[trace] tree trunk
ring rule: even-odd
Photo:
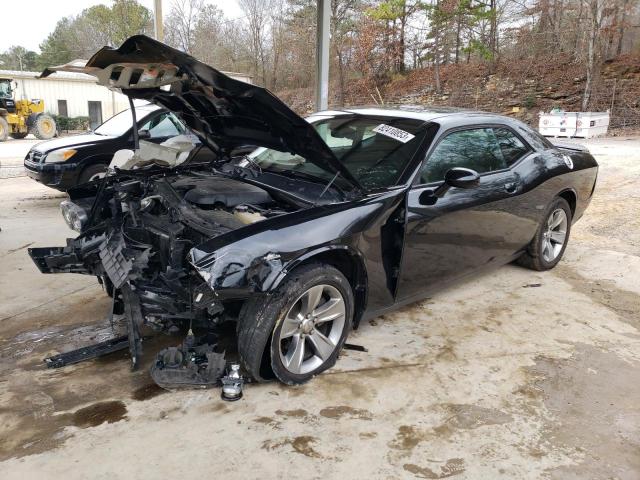
[[[613,28],[609,28],[607,32],[608,34],[606,48],[604,52],[604,58],[611,58],[611,53],[613,49],[615,38],[617,31]],[[620,9],[619,5],[617,3],[613,12],[613,22],[618,21],[618,16]]]
[[[460,38],[461,32],[461,26],[462,22],[461,15],[462,14],[458,13],[456,19],[457,26],[456,31],[455,57],[455,64],[459,64],[459,55],[461,36]]]
[[[344,104],[345,83],[344,76],[344,67],[343,63],[342,52],[340,48],[336,46],[338,65],[338,79],[339,83],[338,96],[338,106],[343,108]]]
[[[621,18],[618,25],[618,41],[616,51],[616,55],[620,55],[622,53],[623,45],[623,41],[625,30],[626,16],[628,4],[629,0],[624,0],[621,10],[622,11]]]
[[[492,61],[495,61],[497,54],[497,17],[496,0],[491,0],[490,3],[491,16],[490,23],[490,30],[489,34],[490,38],[490,48],[492,57]]]
[[[575,33],[574,56],[579,59],[580,43],[582,33],[581,29],[575,28]],[[581,0],[579,3],[579,8],[577,17],[576,21],[576,25],[582,25],[583,7],[583,1]]]
[[[403,5],[403,11],[402,16],[400,20],[400,34],[398,51],[397,66],[399,72],[404,72],[405,68],[404,62],[405,50],[405,28],[407,19],[406,2]]]
[[[563,37],[562,33],[563,21],[564,17],[563,16],[565,9],[564,0],[559,0],[555,5],[557,13],[557,18],[555,24],[555,30],[556,44],[559,45],[561,52],[565,52],[566,46],[562,41]]]
[[[440,69],[439,62],[439,39],[440,35],[439,26],[438,24],[434,39],[434,55],[433,53],[434,61],[434,76],[436,93],[440,95],[441,89]]]
[[[597,52],[597,40],[602,18],[600,0],[589,0],[590,20],[587,61],[587,75],[582,104],[582,111],[587,111],[591,98],[595,73]]]

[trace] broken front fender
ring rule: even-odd
[[[367,242],[361,240],[362,234],[377,225],[389,209],[389,205],[397,202],[402,192],[393,192],[371,199],[365,199],[356,203],[352,202],[316,207],[263,221],[212,239],[190,251],[190,262],[207,284],[217,295],[225,297],[241,297],[252,293],[273,291],[296,265],[318,254],[340,251],[349,255],[366,274],[367,268],[361,249],[367,247]],[[376,254],[373,259],[369,258],[366,262],[382,262]]]

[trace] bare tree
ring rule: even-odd
[[[599,46],[598,37],[603,24],[604,16],[605,0],[582,0],[589,12],[589,27],[588,32],[587,71],[586,80],[582,103],[582,111],[587,111],[592,94],[594,79],[599,53]]]
[[[244,13],[245,13],[250,42],[250,50],[253,60],[253,72],[255,76],[260,75],[262,85],[266,84],[266,59],[267,27],[272,4],[272,0],[239,0],[239,4]]]
[[[169,44],[186,52],[191,54],[193,52],[197,22],[204,6],[204,0],[173,0],[171,6],[169,13],[165,21],[165,41]]]
[[[355,13],[360,4],[360,0],[332,0],[331,5],[331,26],[330,24],[332,46],[335,56],[338,78],[338,106],[344,106],[345,88],[345,71],[346,67],[345,62],[346,51],[349,43],[352,36],[357,34],[355,30]]]
[[[198,13],[193,30],[192,39],[192,54],[199,59],[210,65],[220,68],[223,61],[220,47],[223,41],[223,25],[225,21],[222,11],[218,7],[211,5],[205,5]]]

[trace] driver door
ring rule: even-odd
[[[472,271],[507,258],[517,250],[512,234],[521,227],[522,220],[518,215],[518,197],[522,189],[522,181],[508,166],[532,151],[517,136],[513,135],[518,151],[505,155],[499,131],[497,136],[494,127],[469,127],[444,134],[423,164],[419,181],[408,193],[405,241],[397,297],[400,301],[418,297]],[[443,181],[445,172],[454,167],[471,168],[480,174],[480,184],[471,189],[450,188],[440,199],[430,195]]]

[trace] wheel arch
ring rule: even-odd
[[[38,117],[44,114],[42,113],[44,112],[39,112],[37,113],[33,113],[29,114],[27,118],[25,124],[26,122],[27,127],[31,128],[35,123]]]
[[[332,245],[319,248],[306,253],[287,263],[271,286],[270,290],[276,289],[293,271],[302,266],[314,263],[320,263],[332,266],[340,271],[347,279],[351,285],[354,297],[354,310],[353,327],[357,327],[366,307],[367,297],[367,274],[365,264],[361,254],[349,246],[343,245]]]
[[[87,169],[95,165],[100,164],[104,164],[108,168],[109,164],[111,160],[111,155],[97,154],[86,157],[82,159],[78,162],[79,166],[77,176],[78,181],[82,176]]]
[[[558,197],[562,198],[568,202],[571,211],[572,221],[575,217],[576,210],[577,204],[577,193],[572,188],[568,188],[558,193]]]

